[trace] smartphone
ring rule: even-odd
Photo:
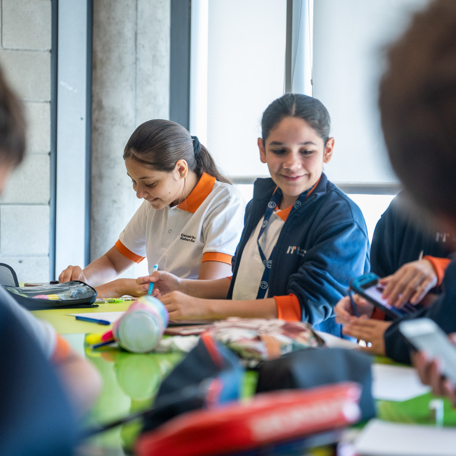
[[[415,349],[421,351],[425,352],[429,359],[438,359],[442,370],[442,373],[456,385],[456,347],[452,345],[447,336],[434,321],[426,318],[418,318],[420,319],[408,320],[399,323],[399,330]]]
[[[410,305],[400,309],[388,304],[386,300],[382,298],[383,288],[379,283],[380,278],[375,273],[369,273],[354,279],[350,283],[350,288],[355,292],[373,304],[381,310],[388,316],[393,319],[396,319],[404,316],[416,310]]]

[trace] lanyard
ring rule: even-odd
[[[269,276],[272,265],[272,259],[275,249],[275,245],[268,260],[266,258],[260,244],[260,239],[265,230],[268,225],[275,208],[278,206],[282,198],[282,192],[277,187],[269,202],[266,209],[263,222],[258,236],[257,243],[260,256],[263,264],[265,268],[263,274],[258,291],[256,299],[262,299],[264,298],[269,287]],[[307,197],[315,187],[301,194],[294,204],[288,216],[289,218],[293,212],[301,206]]]

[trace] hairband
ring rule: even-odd
[[[193,142],[193,146],[194,154],[195,156],[200,154],[201,150],[201,145],[197,136],[191,136]]]

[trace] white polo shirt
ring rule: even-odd
[[[204,173],[195,187],[186,200],[174,207],[167,207],[161,210],[156,210],[145,200],[120,235],[115,247],[125,256],[138,264],[147,256],[149,274],[151,274],[154,264],[158,264],[160,270],[168,271],[182,278],[197,278],[203,261],[216,261],[230,264],[241,235],[245,206],[242,196],[234,186],[216,181],[214,177]]]

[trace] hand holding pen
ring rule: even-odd
[[[148,291],[148,296],[151,296],[154,288],[154,282],[150,282],[149,284]],[[157,271],[158,271],[158,264],[155,264],[153,267],[153,269],[152,274]]]
[[[136,283],[141,286],[148,286],[152,285],[152,290],[150,296],[158,297],[164,295],[173,291],[182,291],[180,289],[181,279],[174,275],[167,272],[161,271],[159,272],[154,270],[152,275],[140,277],[136,280]]]
[[[335,308],[336,320],[339,324],[348,324],[352,321],[358,318],[368,318],[372,315],[374,308],[373,304],[370,303],[357,294],[352,295],[354,296],[347,296],[340,300],[337,304]]]

